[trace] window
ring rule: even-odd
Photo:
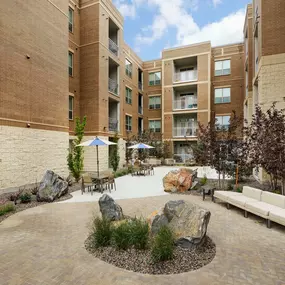
[[[149,97],[149,109],[160,109],[161,107],[161,96],[153,96]]]
[[[132,77],[132,63],[128,60],[126,58],[125,62],[126,70],[126,75],[128,75],[131,79]]]
[[[161,83],[161,72],[157,72],[153,73],[149,73],[149,86],[160,85]]]
[[[74,98],[73,96],[69,96],[69,120],[73,120],[73,112],[74,102]]]
[[[231,101],[231,88],[218,88],[216,89],[215,90],[215,104],[224,103],[230,103]]]
[[[131,104],[132,104],[132,90],[130,88],[126,87],[126,103]]]
[[[161,121],[159,120],[149,120],[149,127],[150,131],[155,132],[161,132]]]
[[[132,131],[132,117],[127,115],[126,116],[125,118],[126,122],[126,131]]]
[[[69,32],[71,32],[72,34],[73,30],[73,23],[74,19],[73,21],[74,15],[74,11],[70,6],[69,9]]]
[[[230,122],[230,116],[216,116],[216,129],[219,130],[224,130],[222,129],[227,130],[229,128]]]
[[[69,52],[69,63],[68,61],[69,67],[69,76],[73,76],[73,56],[74,56],[72,52],[70,50]]]
[[[225,75],[229,75],[231,72],[231,61],[229,60],[224,60],[222,61],[216,61],[215,64],[215,76]]]

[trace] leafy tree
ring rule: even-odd
[[[285,195],[285,117],[284,110],[277,110],[274,103],[267,111],[263,111],[260,106],[256,107],[251,124],[246,128],[246,137],[248,149],[248,155],[250,163],[255,167],[262,167],[270,176],[272,190],[276,190],[278,186],[277,184],[278,180],[281,180],[282,190],[282,194]]]
[[[117,132],[112,140],[116,145],[109,146],[111,147],[110,162],[114,172],[116,172],[118,168],[120,159],[119,152],[118,147],[119,149],[117,142],[118,144],[119,138]]]
[[[86,117],[85,115],[81,123],[80,118],[76,118],[76,122],[75,131],[76,138],[72,143],[72,144],[71,148],[67,157],[68,167],[72,175],[75,179],[78,182],[81,176],[81,173],[83,169],[83,162],[84,158],[83,156],[84,152],[83,147],[77,147],[82,141],[82,140],[84,136],[84,131],[86,124]]]

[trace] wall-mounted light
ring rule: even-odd
[[[29,59],[30,59],[30,55],[26,54],[26,58]]]
[[[27,123],[26,126],[28,128],[32,127],[31,126],[30,123]]]

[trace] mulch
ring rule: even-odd
[[[177,274],[196,270],[210,263],[214,259],[216,252],[216,247],[212,240],[206,235],[203,245],[195,249],[184,249],[179,247],[175,247],[174,254],[174,258],[171,260],[155,263],[151,257],[151,249],[143,250],[137,250],[133,248],[126,250],[117,250],[112,247],[105,247],[96,249],[92,244],[92,238],[90,237],[86,240],[85,245],[86,249],[95,257],[115,266],[131,271],[140,273],[157,275],[162,274]]]

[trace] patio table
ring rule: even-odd
[[[99,174],[99,175],[98,177],[97,173],[90,173],[91,178],[93,183],[94,183],[95,187],[98,186],[98,190],[102,193],[103,193],[103,186],[106,181],[108,181],[109,177],[109,174]]]

